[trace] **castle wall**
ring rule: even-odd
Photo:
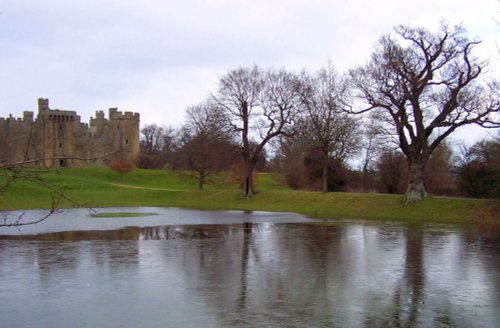
[[[20,162],[29,157],[29,154],[35,151],[35,145],[36,141],[33,135],[34,131],[33,112],[24,112],[24,118],[15,118],[11,116],[8,118],[0,118],[0,163],[4,163],[8,157],[9,162]]]
[[[48,99],[38,99],[38,117],[33,121],[33,112],[25,112],[23,119],[7,118],[0,118],[0,163],[10,163],[30,159],[43,159],[42,164],[47,167],[71,167],[87,165],[108,164],[119,156],[125,156],[134,161],[139,153],[139,114],[129,112],[121,113],[114,108],[109,110],[110,120],[105,119],[103,110],[96,112],[96,117],[91,119],[88,125],[80,122],[80,117],[73,111],[50,109]]]

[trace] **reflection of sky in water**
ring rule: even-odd
[[[499,278],[499,268],[490,267],[492,262],[485,262],[483,257],[486,250],[481,248],[481,242],[476,243],[464,241],[461,234],[429,234],[425,241],[424,251],[425,255],[425,266],[427,271],[432,273],[432,279],[427,279],[426,284],[431,292],[427,293],[427,302],[437,307],[445,307],[450,299],[460,297],[461,303],[459,307],[450,307],[454,315],[460,315],[473,309],[473,318],[479,320],[483,317],[485,311],[489,311],[496,304],[498,313],[497,322],[500,322],[499,291],[494,285]],[[500,263],[497,253],[496,263]],[[439,291],[439,293],[431,291]]]
[[[104,230],[117,229],[131,226],[146,227],[189,224],[221,224],[251,222],[257,223],[262,222],[285,223],[311,221],[304,216],[292,213],[279,213],[255,211],[248,212],[238,211],[207,211],[184,209],[172,207],[131,207],[127,208],[115,208],[95,209],[100,213],[128,212],[133,213],[154,213],[158,215],[136,217],[92,218],[88,209],[66,209],[49,217],[45,220],[35,225],[29,225],[16,228],[0,227],[0,235],[25,235],[49,232],[91,230]],[[47,212],[43,210],[0,212],[0,219],[6,218],[7,222],[16,220],[20,215],[24,216],[21,222],[29,222],[44,216]]]
[[[251,327],[311,327],[414,326],[493,327],[499,321],[500,289],[500,259],[498,238],[482,238],[481,232],[441,226],[415,227],[397,224],[337,223],[331,226],[320,226],[313,224],[278,224],[268,222],[201,225],[180,225],[139,229],[130,235],[140,240],[18,241],[0,239],[0,316],[5,327],[45,326],[58,327],[138,327]],[[240,215],[248,222],[265,220],[261,212],[255,217],[248,213]],[[268,221],[280,217],[273,214]],[[117,231],[116,238],[125,236]]]

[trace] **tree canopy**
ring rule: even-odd
[[[417,201],[426,195],[423,173],[427,160],[440,143],[457,129],[465,125],[476,124],[486,128],[495,128],[500,126],[499,112],[500,106],[498,82],[488,81],[482,74],[486,63],[474,56],[473,50],[480,42],[469,39],[464,28],[460,26],[450,27],[443,23],[438,32],[432,32],[424,28],[415,28],[407,26],[400,26],[395,29],[396,36],[388,35],[382,37],[368,64],[349,71],[353,96],[364,103],[363,109],[350,111],[360,113],[375,110],[383,113],[382,118],[391,126],[397,135],[400,149],[406,156],[409,168],[407,202]]]

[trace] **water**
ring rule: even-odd
[[[392,327],[498,327],[500,322],[500,235],[491,229],[484,231],[432,225],[417,226],[360,222],[334,222],[324,227],[295,214],[227,212],[205,212],[175,209],[148,209],[137,211],[162,213],[156,217],[92,219],[79,210],[66,212],[37,227],[8,230],[17,237],[7,236],[6,228],[0,231],[0,327]],[[77,230],[65,230],[63,220],[74,220]],[[109,230],[97,229],[105,225]]]

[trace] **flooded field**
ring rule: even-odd
[[[50,218],[39,225],[20,228],[0,228],[0,318],[2,327],[299,327],[496,327],[500,321],[500,235],[495,232],[434,225],[414,226],[394,223],[332,222],[325,226],[297,214],[256,212],[212,212],[158,208],[133,208],[126,211],[159,214],[154,216],[125,218],[93,218],[84,210],[70,210]],[[35,217],[41,213],[34,211],[25,215]],[[116,213],[124,209],[105,209]]]

